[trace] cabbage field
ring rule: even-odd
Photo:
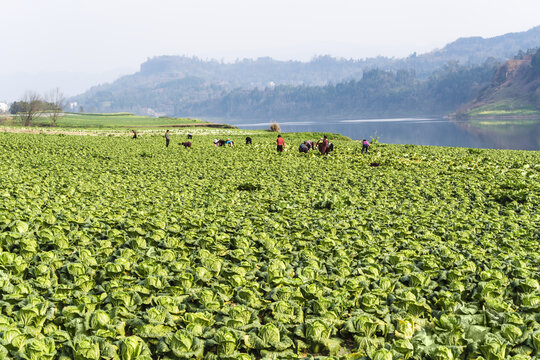
[[[284,359],[315,358],[354,359],[515,360],[540,358],[540,152],[532,152],[374,144],[369,155],[360,155],[361,143],[330,135],[336,150],[327,157],[298,153],[299,142],[321,134],[284,134],[286,152],[275,153],[275,134],[255,132],[252,146],[243,145],[244,136],[232,135],[236,147],[218,148],[211,145],[216,135],[194,136],[191,150],[178,145],[186,136],[173,135],[168,149],[162,136],[79,136],[0,133],[0,359]]]

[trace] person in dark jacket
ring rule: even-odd
[[[303,144],[300,144],[299,148],[299,152],[302,153],[308,153],[309,149],[307,145],[305,143],[301,143]]]
[[[248,145],[252,144],[252,140],[251,137],[246,137],[245,142],[246,140],[246,145]]]
[[[334,150],[334,146],[333,143],[329,143],[325,154],[327,155]]]
[[[169,130],[166,130],[165,136],[166,142],[166,147],[168,147],[170,142],[170,135]]]

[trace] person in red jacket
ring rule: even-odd
[[[282,139],[281,135],[278,135],[277,138],[277,150],[278,152],[282,152],[283,151],[283,147],[285,143],[283,137]]]

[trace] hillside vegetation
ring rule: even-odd
[[[527,117],[533,115],[540,116],[540,48],[538,51],[521,59],[510,60],[499,66],[491,84],[485,89],[472,101],[464,106],[458,111],[458,115],[465,116],[481,117],[500,116],[523,116]]]
[[[360,80],[352,80],[334,85],[318,86],[280,86],[258,90],[234,90],[219,98],[196,103],[183,108],[181,113],[191,113],[203,117],[262,119],[309,119],[340,118],[445,115],[474,98],[479,91],[490,83],[496,68],[496,63],[486,62],[483,66],[467,67],[456,64],[450,64],[435,72],[426,80],[420,80],[410,71],[396,71],[370,70],[365,72]]]
[[[375,144],[368,155],[360,155],[361,143],[330,136],[336,150],[329,156],[297,153],[299,142],[322,134],[284,134],[286,152],[275,153],[275,134],[252,132],[253,146],[242,145],[246,132],[221,130],[211,135],[194,136],[191,150],[178,145],[185,138],[175,135],[166,149],[162,135],[141,137],[32,135],[0,133],[0,309],[0,357],[11,359],[149,360],[154,359],[383,359],[465,359],[514,360],[537,359],[540,355],[540,253],[540,196],[540,153]],[[212,145],[214,136],[234,139],[236,146],[219,148]]]

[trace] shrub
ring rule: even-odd
[[[273,132],[281,132],[281,129],[278,123],[273,122],[270,124],[270,128],[269,130]]]

